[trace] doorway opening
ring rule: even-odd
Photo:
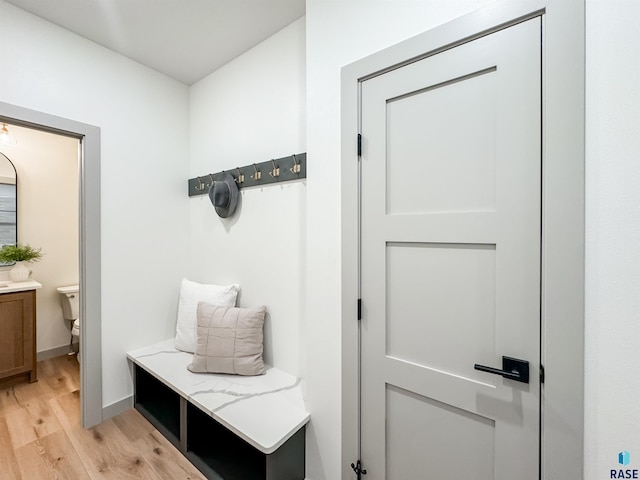
[[[100,188],[100,129],[94,126],[0,102],[0,122],[71,138],[78,140],[78,196],[79,216],[78,220],[79,232],[78,244],[79,250],[79,285],[81,294],[80,303],[80,354],[82,358],[80,373],[81,410],[80,415],[82,426],[88,428],[98,424],[102,421],[102,367],[101,344],[101,295]]]
[[[17,235],[1,242],[27,244],[42,251],[43,257],[36,263],[29,264],[33,272],[31,277],[42,285],[37,291],[37,308],[36,349],[38,361],[71,353],[77,353],[78,342],[71,343],[73,324],[78,314],[77,309],[68,309],[67,316],[63,315],[64,310],[61,306],[62,296],[56,288],[79,285],[79,139],[9,124],[5,125],[14,141],[7,144],[0,144],[0,151],[11,160],[17,171],[17,222]],[[70,300],[77,301],[77,293]]]

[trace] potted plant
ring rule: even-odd
[[[29,245],[22,245],[18,243],[14,245],[10,244],[2,246],[0,249],[0,262],[8,264],[15,263],[14,267],[10,270],[9,275],[11,281],[16,282],[27,281],[31,272],[23,263],[37,261],[43,256],[41,249],[35,249]]]

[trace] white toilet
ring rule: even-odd
[[[71,331],[72,339],[77,341],[79,338],[79,326],[80,322],[79,317],[79,285],[68,286],[58,287],[57,290],[62,296],[62,303],[63,315],[66,320],[73,323]],[[78,362],[80,362],[80,352],[79,350],[77,357]]]

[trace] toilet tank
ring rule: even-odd
[[[76,320],[79,316],[79,286],[77,285],[58,287],[57,290],[60,294],[62,298],[63,317],[68,320]]]

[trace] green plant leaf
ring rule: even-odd
[[[5,263],[11,263],[21,261],[31,262],[32,261],[39,261],[44,254],[41,252],[41,248],[35,249],[28,244],[22,245],[18,243],[14,245],[4,245],[0,250],[0,262]]]

